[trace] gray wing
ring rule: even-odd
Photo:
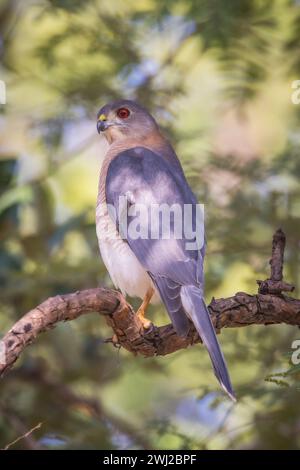
[[[148,272],[157,288],[178,334],[185,335],[190,327],[182,303],[180,293],[182,286],[189,285],[201,287],[203,282],[203,246],[187,249],[187,243],[195,243],[196,219],[198,215],[196,211],[196,200],[182,173],[168,163],[155,153],[143,147],[137,147],[120,153],[109,165],[106,181],[106,200],[108,205],[115,210],[110,213],[118,227],[119,231],[143,266]],[[170,214],[169,234],[165,234],[161,225],[157,223],[157,217],[153,217],[153,208],[163,204],[167,207],[176,206],[176,211]],[[187,236],[184,232],[181,239],[177,238],[179,233],[174,224],[181,216],[184,229],[184,214],[183,209],[187,203],[190,207],[190,221],[192,228],[191,234]],[[127,210],[124,217],[124,201]]]

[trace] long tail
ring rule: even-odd
[[[187,314],[194,324],[197,331],[208,351],[213,365],[215,374],[222,387],[232,400],[236,402],[236,398],[231,383],[224,357],[219,345],[213,325],[208,311],[199,288],[192,286],[185,286],[181,288],[181,297],[183,306]]]

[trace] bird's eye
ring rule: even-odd
[[[125,119],[129,117],[130,113],[130,111],[126,108],[119,108],[117,112],[117,116],[122,119]]]

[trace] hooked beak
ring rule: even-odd
[[[105,131],[111,126],[114,124],[112,121],[107,120],[107,116],[103,114],[101,114],[97,120],[97,129],[98,133]]]

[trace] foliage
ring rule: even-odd
[[[7,105],[1,105],[0,124],[0,331],[4,333],[17,318],[49,296],[110,282],[98,254],[94,223],[94,211],[98,175],[106,145],[96,133],[95,114],[103,104],[116,97],[136,98],[150,108],[174,143],[194,190],[205,205],[207,225],[206,298],[230,295],[240,290],[256,291],[255,280],[267,277],[272,232],[281,225],[286,234],[288,243],[285,266],[286,280],[296,284],[295,296],[300,296],[299,239],[300,206],[299,107],[291,103],[292,83],[300,74],[298,45],[299,41],[300,7],[298,2],[275,0],[217,0],[126,0],[37,0],[17,1],[1,0],[0,5],[0,77],[7,85]],[[0,447],[4,447],[42,421],[42,426],[13,448],[133,448],[150,446],[156,448],[299,448],[299,368],[290,370],[291,343],[300,334],[293,327],[256,327],[224,332],[220,337],[239,399],[235,407],[221,396],[206,353],[199,347],[154,360],[135,358],[104,343],[110,332],[97,316],[89,316],[47,333],[36,342],[1,383]],[[158,324],[168,320],[163,310],[151,309]]]

